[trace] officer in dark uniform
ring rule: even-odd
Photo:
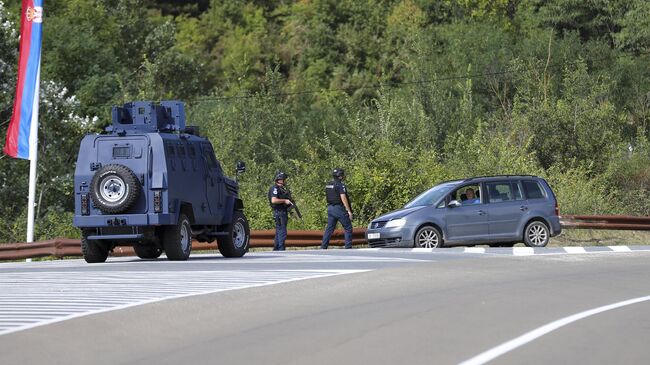
[[[327,204],[328,222],[322,240],[321,249],[327,249],[328,247],[330,238],[338,222],[340,221],[345,231],[344,239],[346,249],[352,248],[352,208],[346,185],[342,182],[345,178],[345,173],[343,169],[339,168],[335,168],[332,172],[334,180],[328,183],[325,188]]]
[[[288,175],[283,172],[278,172],[275,177],[275,184],[269,189],[268,196],[269,202],[272,209],[276,227],[274,245],[273,251],[281,251],[285,250],[285,242],[287,234],[288,214],[288,209],[292,204],[290,200],[289,201],[288,191],[285,186]]]

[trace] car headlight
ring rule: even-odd
[[[385,226],[387,228],[392,228],[401,227],[405,225],[406,221],[406,219],[402,218],[398,219],[389,220]]]

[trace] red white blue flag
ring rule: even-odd
[[[35,149],[30,154],[30,145],[35,146],[37,142],[40,63],[42,38],[43,0],[23,0],[22,5],[20,46],[19,57],[19,67],[16,92],[14,103],[13,113],[6,137],[6,142],[3,152],[15,158],[34,159]]]

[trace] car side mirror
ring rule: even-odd
[[[458,200],[451,200],[448,204],[447,206],[450,208],[453,208],[458,207],[462,205]]]
[[[244,162],[242,161],[238,161],[236,165],[236,173],[239,174],[245,172],[246,168],[246,166]]]

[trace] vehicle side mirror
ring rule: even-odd
[[[447,206],[450,208],[453,208],[458,207],[462,205],[458,200],[451,200],[448,204]]]
[[[239,174],[245,172],[246,168],[246,166],[244,162],[242,161],[238,161],[236,165],[236,173]]]

